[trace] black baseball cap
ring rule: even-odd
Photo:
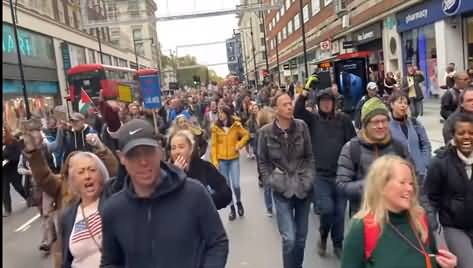
[[[128,122],[122,126],[119,130],[117,135],[118,139],[118,143],[120,151],[125,154],[134,148],[138,146],[145,146],[160,147],[157,141],[154,137],[154,130],[151,124],[145,120],[139,119],[133,119]]]

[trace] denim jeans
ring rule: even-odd
[[[264,199],[265,205],[267,210],[272,210],[273,208],[273,195],[271,187],[268,185],[264,185]]]
[[[276,192],[273,193],[275,207],[277,212],[277,221],[280,234],[282,238],[283,268],[302,268],[303,263],[305,246],[308,229],[308,217],[310,209],[310,198],[300,199],[293,197],[289,199]]]
[[[423,105],[422,100],[417,100],[414,98],[410,98],[410,106],[411,116],[415,118],[419,117],[418,116],[423,114],[422,109],[423,109]]]
[[[317,203],[320,214],[320,226],[319,230],[321,239],[326,240],[330,233],[334,248],[342,248],[344,232],[344,218],[346,205],[346,201],[341,194],[336,190],[335,177],[330,178],[328,177],[317,176],[315,181],[314,194],[317,199]]]
[[[227,183],[232,189],[234,193],[236,198],[236,202],[240,202],[241,201],[240,178],[240,165],[239,158],[231,160],[219,160],[219,168],[220,172],[224,175],[227,181]],[[234,204],[234,200],[232,196],[232,205]]]

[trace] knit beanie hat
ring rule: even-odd
[[[389,118],[389,111],[385,104],[377,97],[373,97],[364,103],[362,108],[361,115],[361,120],[363,124],[363,126],[366,126],[370,119],[377,115],[384,115]]]

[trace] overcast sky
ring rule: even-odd
[[[158,36],[161,43],[162,54],[168,55],[171,48],[174,54],[177,46],[202,43],[224,41],[232,36],[232,30],[238,27],[238,21],[235,14],[231,15],[209,17],[194,19],[176,20],[161,22],[157,22]],[[157,16],[167,15],[186,14],[194,12],[216,10],[227,9],[234,8],[239,2],[239,0],[155,0],[158,7]],[[226,48],[224,42],[219,44],[185,48],[178,48],[178,55],[181,56],[188,54],[195,56],[200,64],[214,64],[226,62]],[[225,77],[228,73],[228,68],[226,64],[224,65],[212,66],[209,68],[216,71],[218,75]]]

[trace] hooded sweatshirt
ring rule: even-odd
[[[330,113],[323,113],[319,108],[319,112],[315,113],[311,113],[305,109],[305,103],[307,98],[303,96],[300,96],[296,102],[294,113],[295,117],[304,120],[307,125],[308,125],[311,136],[312,146],[316,169],[316,173],[318,176],[335,178],[337,170],[337,162],[342,148],[346,142],[347,142],[356,135],[353,125],[348,117],[343,114],[333,111]],[[316,104],[320,104],[318,100]]]
[[[98,133],[92,127],[86,124],[85,124],[83,128],[79,131],[71,130],[66,137],[65,148],[65,152],[64,159],[68,156],[70,152],[75,151],[91,151],[91,148],[86,141],[86,135],[89,134],[94,133]]]
[[[173,268],[192,268],[196,267],[211,268],[223,268],[226,263],[228,252],[228,240],[219,215],[208,192],[201,183],[189,178],[182,172],[161,161],[160,183],[150,198],[140,198],[135,192],[130,179],[126,180],[125,189],[109,198],[105,204],[102,215],[103,251],[101,268],[129,267],[152,268],[158,267]]]

